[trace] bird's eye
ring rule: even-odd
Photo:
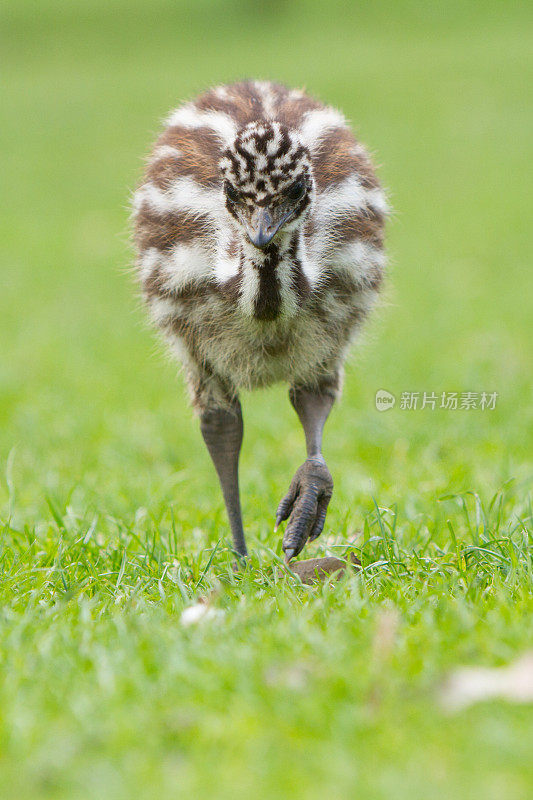
[[[231,202],[236,203],[239,199],[239,195],[235,188],[228,182],[226,182],[225,187],[225,191],[226,195]]]
[[[305,187],[303,181],[298,181],[294,183],[286,190],[285,195],[291,200],[295,201],[300,200],[303,196],[305,191]]]

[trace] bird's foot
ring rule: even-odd
[[[333,480],[322,456],[310,457],[299,467],[292,480],[288,492],[279,504],[276,515],[275,531],[282,521],[290,517],[283,539],[283,549],[287,563],[302,550],[307,541],[312,541],[318,537],[323,529],[328,505],[332,495],[333,487]]]
[[[232,568],[235,573],[239,573],[245,571],[249,565],[249,557],[245,544],[242,549],[233,549],[233,553],[236,557],[232,565]]]

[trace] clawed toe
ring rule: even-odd
[[[276,515],[275,531],[283,520],[290,518],[283,538],[283,548],[287,564],[293,558],[300,553],[308,540],[312,541],[318,537],[323,529],[328,505],[332,494],[333,484],[329,471],[323,460],[313,459],[308,459],[297,471],[291,483],[288,493],[279,504]]]
[[[292,558],[296,555],[296,550],[290,547],[285,549],[284,548],[285,562],[288,564]]]

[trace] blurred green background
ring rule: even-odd
[[[61,536],[84,534],[86,520],[97,519],[101,546],[115,547],[121,524],[142,539],[169,526],[168,509],[172,506],[178,527],[179,559],[201,553],[227,534],[222,502],[181,382],[147,325],[130,271],[128,204],[145,156],[168,110],[212,84],[248,77],[270,78],[306,89],[343,110],[375,157],[394,210],[389,229],[390,277],[386,300],[349,364],[344,397],[327,425],[325,453],[337,484],[325,535],[352,537],[373,510],[372,494],[383,507],[396,507],[402,525],[422,526],[433,542],[447,543],[446,518],[456,512],[437,500],[444,494],[473,491],[486,503],[503,487],[507,493],[507,520],[530,520],[529,492],[533,441],[531,167],[533,159],[533,17],[531,4],[508,2],[361,2],[206,0],[97,0],[60,2],[19,0],[2,4],[0,136],[2,159],[0,238],[0,514],[13,530],[3,541],[13,565],[18,531],[50,537],[51,505],[67,518]],[[280,549],[271,527],[275,505],[303,456],[303,439],[282,386],[244,398],[246,436],[242,462],[243,503],[250,545]],[[60,691],[52,676],[43,679],[42,704],[57,691],[57,705],[37,720],[18,698],[5,672],[4,766],[14,785],[13,796],[72,796],[59,779],[19,777],[19,758],[54,762],[36,743],[47,739],[47,713],[69,742],[77,725],[61,715]],[[529,774],[525,760],[503,759],[497,778],[468,783],[475,747],[460,760],[442,755],[459,731],[452,730],[441,754],[435,728],[432,797],[459,797],[483,785],[485,797],[523,797]],[[495,411],[375,410],[374,397],[376,391],[496,391],[498,399]],[[503,608],[498,630],[487,628],[481,649],[490,660],[509,657],[531,642],[531,625],[522,616],[507,620]],[[426,797],[413,760],[418,719],[398,747],[398,767],[370,797],[392,796],[404,758],[412,765],[405,796]],[[35,674],[14,656],[13,632],[20,619],[4,616],[4,667],[30,679]],[[273,743],[263,761],[273,794],[287,765]],[[514,719],[485,746],[497,748],[498,734],[511,753],[525,719]],[[153,745],[150,779],[137,795],[157,784],[159,750]],[[5,603],[16,603],[17,581],[5,588]],[[434,664],[449,651],[453,639],[443,640]],[[77,775],[76,761],[65,760],[64,774]],[[51,583],[45,605],[60,602]],[[28,654],[41,634],[30,627]],[[237,778],[229,768],[219,794]],[[108,773],[90,789],[99,797]],[[479,654],[475,647],[457,653],[457,659]],[[315,791],[336,796],[319,780]],[[158,721],[141,715],[142,724],[157,725]],[[332,762],[341,770],[342,748]],[[400,702],[397,720],[409,715]],[[128,700],[115,701],[124,714]],[[391,737],[387,758],[394,760]]]
[[[96,468],[109,449],[130,454],[144,448],[159,463],[161,452],[186,467],[199,442],[189,422],[173,367],[158,357],[129,277],[128,198],[141,173],[142,159],[168,110],[211,84],[250,75],[299,85],[343,109],[376,157],[395,212],[389,235],[391,270],[388,301],[348,376],[345,402],[332,419],[327,447],[371,458],[370,466],[355,463],[349,468],[380,483],[391,459],[403,459],[416,441],[441,457],[439,480],[460,489],[476,474],[489,491],[517,473],[531,447],[531,198],[529,172],[533,112],[526,96],[531,77],[531,22],[526,3],[453,3],[438,7],[415,2],[356,4],[305,2],[79,3],[17,2],[3,9],[2,189],[2,445],[4,456],[17,444],[16,470],[30,469],[19,485],[23,510],[42,503],[42,484],[62,495],[68,488],[64,476],[104,492],[109,478]],[[374,394],[379,387],[392,391],[498,391],[496,413],[374,412]],[[273,395],[245,400],[250,426],[266,427],[273,441],[247,443],[261,450],[254,458],[277,460],[276,439],[300,445],[300,437],[281,388],[273,390],[280,417],[264,416]],[[389,501],[402,497],[405,481],[433,479],[419,464],[402,462]],[[138,477],[140,488],[149,480],[144,467]]]

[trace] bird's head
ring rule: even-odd
[[[309,212],[314,196],[314,183],[309,152],[296,133],[280,123],[274,121],[250,123],[238,132],[234,141],[224,152],[220,164],[222,174],[226,209],[255,247],[265,249],[276,235],[293,232],[303,224]]]

